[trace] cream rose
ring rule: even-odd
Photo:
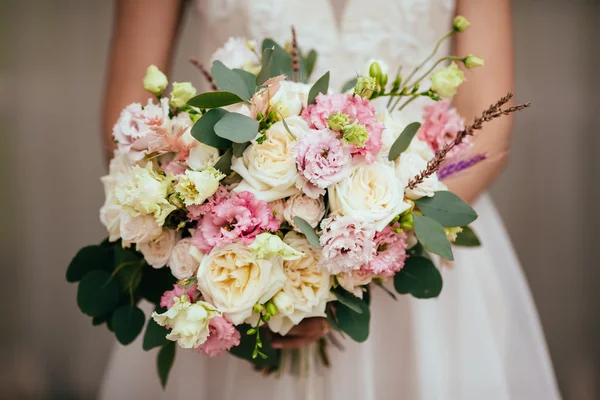
[[[192,277],[198,269],[200,263],[197,258],[197,253],[193,251],[196,249],[191,243],[191,238],[186,238],[180,240],[173,248],[168,263],[172,274],[178,279],[182,279]]]
[[[269,327],[273,331],[285,336],[294,325],[299,324],[304,318],[313,317],[325,317],[326,304],[330,296],[331,279],[330,275],[318,267],[319,251],[310,245],[305,237],[294,232],[288,232],[284,238],[284,243],[305,254],[300,259],[284,261],[284,270],[287,278],[283,287],[272,299],[278,310],[277,314],[269,320]]]
[[[159,237],[162,233],[162,228],[157,223],[152,215],[143,215],[133,216],[127,212],[121,212],[119,217],[120,227],[120,235],[125,246],[129,245],[131,243],[141,244],[151,241]]]
[[[253,143],[246,149],[241,158],[234,157],[232,163],[232,169],[238,173],[243,179],[236,188],[235,192],[247,191],[252,192],[256,198],[269,202],[288,197],[300,191],[296,187],[298,176],[295,159],[292,155],[292,149],[295,145],[295,139],[285,128],[282,122],[276,122],[265,132],[265,139],[261,144]],[[285,120],[293,135],[297,138],[305,134],[308,130],[308,124],[300,117],[292,117]]]
[[[305,220],[314,228],[316,228],[323,217],[325,213],[325,207],[322,195],[315,199],[311,198],[301,193],[289,197],[286,202],[286,205],[283,211],[284,218],[296,231],[300,231],[294,223],[294,217],[297,216]]]
[[[408,182],[422,171],[426,169],[427,165],[427,161],[422,158],[419,154],[410,152],[403,152],[396,164],[395,170],[397,178],[405,188],[405,193],[407,198],[414,200],[427,196],[429,197],[433,196],[436,191],[442,190],[446,190],[446,186],[441,182],[439,180],[436,174],[431,175],[413,189],[409,189],[407,186]]]
[[[106,228],[109,234],[109,241],[113,242],[117,240],[121,237],[120,230],[120,216],[123,208],[116,200],[115,191],[118,181],[125,172],[132,167],[126,155],[117,150],[114,152],[114,156],[109,165],[109,174],[101,178],[104,187],[105,195],[105,202],[100,211],[100,221]]]
[[[219,153],[218,149],[200,142],[197,142],[197,145],[190,150],[189,155],[186,161],[187,164],[192,170],[201,171],[215,164],[219,157]]]
[[[161,314],[153,312],[152,317],[160,326],[168,326],[171,330],[166,337],[169,340],[178,342],[179,346],[186,349],[197,348],[205,342],[210,334],[209,325],[211,319],[221,315],[219,311],[211,305],[203,301],[199,301],[191,304],[185,295],[174,299],[174,305],[165,312]]]
[[[348,216],[357,221],[373,224],[375,230],[380,231],[397,215],[408,209],[410,205],[404,201],[403,187],[396,177],[392,166],[376,162],[372,164],[361,163],[354,166],[349,176],[329,189],[329,195],[330,207],[333,213],[339,213],[344,216]]]
[[[160,236],[150,241],[138,244],[136,248],[141,252],[148,264],[155,268],[161,268],[167,265],[176,242],[177,242],[177,235],[175,231],[171,229],[163,230]]]
[[[373,275],[370,271],[359,269],[351,272],[348,272],[337,275],[337,281],[342,288],[351,293],[355,296],[362,299],[363,297],[363,293],[362,286],[369,284],[372,281]]]
[[[294,116],[298,116],[307,102],[310,85],[288,81],[281,81],[279,89],[271,99],[270,104],[282,115],[278,115],[277,118],[285,118],[287,123],[287,118]]]
[[[239,243],[234,243],[213,250],[203,258],[197,273],[198,281],[198,287],[207,301],[213,304],[226,315],[227,319],[235,325],[242,323],[252,317],[254,304],[259,303],[263,304],[274,296],[284,285],[285,277],[281,260],[277,256],[269,260],[258,259],[252,260],[252,252],[246,247]]]

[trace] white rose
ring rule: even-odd
[[[175,231],[171,229],[163,230],[160,236],[150,241],[138,244],[136,248],[142,253],[147,263],[154,268],[160,268],[166,266],[169,260],[173,249],[177,240],[177,235]]]
[[[296,231],[300,231],[294,223],[294,217],[298,216],[306,221],[314,228],[316,228],[323,217],[325,213],[325,207],[323,197],[319,196],[316,200],[301,193],[300,193],[290,197],[286,202],[286,205],[283,214],[285,219]]]
[[[206,300],[213,304],[226,315],[228,320],[237,325],[251,318],[253,313],[253,306],[257,303],[263,304],[274,296],[283,286],[286,279],[281,261],[278,256],[268,260],[258,259],[252,260],[252,252],[246,247],[239,243],[234,243],[213,250],[203,258],[197,273],[198,281],[198,287]]]
[[[363,298],[363,293],[362,286],[369,284],[372,280],[373,276],[371,272],[360,269],[348,272],[337,275],[337,281],[342,288],[351,293],[356,297]]]
[[[218,59],[220,61],[226,66],[231,69],[239,68],[254,73],[257,66],[260,66],[260,61],[257,55],[253,50],[256,46],[256,42],[240,37],[230,37],[223,47],[219,48],[211,57],[211,64]]]
[[[185,295],[174,299],[174,305],[165,312],[161,314],[153,312],[152,317],[160,326],[168,326],[171,330],[166,337],[169,340],[177,342],[179,346],[186,349],[197,348],[205,342],[210,334],[209,325],[211,319],[220,315],[219,311],[209,304],[203,301],[199,301],[195,303],[191,304]]]
[[[186,170],[184,174],[178,175],[178,181],[175,187],[175,189],[181,197],[187,206],[201,204],[218,190],[220,180],[226,176],[212,167],[210,167],[202,171],[198,171]]]
[[[166,217],[170,212],[176,209],[175,205],[170,204],[167,198],[172,182],[172,177],[166,177],[161,175],[154,171],[152,163],[148,162],[145,167],[135,166],[128,170],[125,174],[121,175],[115,189],[115,195],[119,204],[121,204],[125,210],[133,216],[148,214],[153,214],[159,225],[163,225]]]
[[[310,89],[310,85],[288,81],[281,81],[279,89],[271,99],[270,103],[281,115],[276,116],[278,119],[282,117],[286,119],[293,116],[298,116],[307,103],[308,95]]]
[[[403,187],[396,177],[394,167],[377,162],[372,164],[363,163],[353,166],[350,176],[329,188],[329,195],[330,207],[333,213],[337,212],[344,216],[348,216],[357,221],[374,224],[375,231],[380,231],[397,215],[408,209],[410,205],[404,201]]]
[[[187,165],[193,170],[200,171],[205,169],[215,164],[219,157],[219,150],[213,147],[197,141],[198,144],[190,150],[188,158],[186,161]]]
[[[194,250],[196,249],[191,243],[191,238],[186,238],[179,241],[174,247],[171,252],[170,258],[168,262],[172,274],[178,279],[182,279],[192,277],[198,269],[199,265],[197,254]]]
[[[369,59],[365,64],[363,70],[363,75],[361,76],[366,76],[366,77],[370,76],[370,70],[372,63],[376,63],[380,65],[379,66],[382,75],[388,75],[389,71],[389,65],[383,61],[378,59]]]
[[[436,174],[431,175],[413,189],[409,189],[407,186],[408,182],[421,172],[427,168],[427,161],[422,158],[418,153],[404,152],[396,163],[396,175],[402,186],[406,188],[405,193],[408,199],[415,200],[425,196],[431,197],[437,191],[446,189],[446,186],[441,182],[439,180]]]
[[[292,149],[295,145],[295,140],[285,128],[282,122],[276,122],[265,132],[265,139],[261,144],[253,143],[246,149],[241,158],[233,157],[232,167],[243,179],[234,191],[236,192],[247,191],[252,192],[256,198],[269,202],[288,197],[299,192],[296,186],[298,176],[295,159],[292,155]],[[309,129],[307,123],[300,117],[289,117],[286,122],[292,133],[297,138],[305,134]]]
[[[274,296],[273,301],[279,311],[269,322],[269,327],[273,331],[285,336],[294,325],[299,324],[304,318],[315,317],[325,317],[326,304],[330,296],[331,276],[318,266],[319,251],[310,245],[305,237],[294,232],[288,232],[284,238],[284,242],[295,249],[304,253],[304,257],[294,260],[284,261],[284,269],[287,278],[281,291]]]
[[[155,219],[152,215],[141,215],[133,216],[129,213],[124,211],[119,215],[120,227],[120,234],[124,244],[126,246],[132,243],[140,244],[151,241],[159,237],[162,233],[162,228],[157,223]]]

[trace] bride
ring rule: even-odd
[[[443,268],[445,287],[439,299],[416,300],[404,295],[395,302],[381,290],[372,290],[372,327],[369,339],[361,345],[345,339],[342,350],[330,348],[331,367],[300,379],[289,375],[265,377],[253,370],[250,364],[227,354],[211,359],[194,352],[179,351],[166,391],[161,390],[155,371],[155,352],[144,353],[140,341],[114,350],[101,392],[101,399],[422,399],[559,399],[558,391],[537,314],[519,264],[500,219],[485,190],[506,164],[512,120],[507,116],[487,125],[474,142],[474,152],[490,154],[486,161],[445,181],[452,191],[475,205],[480,217],[474,225],[485,247],[456,251],[453,268]],[[210,55],[231,36],[243,36],[261,41],[264,37],[287,38],[291,24],[296,27],[301,47],[317,49],[320,61],[314,76],[320,76],[326,67],[333,67],[332,77],[353,77],[371,56],[410,70],[426,57],[439,37],[449,30],[454,14],[465,15],[474,25],[455,39],[455,54],[465,55],[467,50],[485,59],[486,67],[468,75],[455,100],[455,105],[468,122],[513,87],[513,58],[509,0],[482,1],[472,0],[394,0],[197,0],[201,61],[208,62]],[[183,7],[181,0],[120,0],[117,7],[104,116],[107,151],[112,151],[110,129],[124,105],[147,97],[139,83],[147,66],[153,63],[168,71]],[[321,319],[310,319],[297,326],[288,336],[275,343],[281,349],[311,344],[325,333],[326,326]],[[418,121],[423,104],[412,103],[403,113]],[[342,83],[333,81],[330,86],[340,88]]]

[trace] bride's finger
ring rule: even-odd
[[[304,336],[308,335],[313,336],[318,336],[320,337],[327,333],[329,326],[324,318],[311,318],[303,320],[299,325],[294,327],[289,331],[288,335],[293,336]]]
[[[295,336],[293,337],[288,336],[282,337],[273,338],[272,343],[272,347],[276,349],[295,349],[299,348],[304,347],[318,340],[321,337],[311,336]]]

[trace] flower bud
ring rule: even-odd
[[[403,228],[408,230],[413,229],[414,225],[413,217],[412,213],[408,213],[404,215],[403,215],[400,220],[400,226]]]
[[[145,90],[157,96],[160,96],[168,84],[167,76],[159,70],[155,65],[150,65],[148,68],[145,76],[143,80],[143,85]]]
[[[439,69],[432,74],[431,79],[431,89],[442,97],[445,98],[451,98],[456,94],[457,88],[461,85],[464,80],[464,74],[453,61],[448,67]]]
[[[377,80],[373,77],[358,77],[357,82],[354,89],[355,94],[365,98],[370,98],[374,91],[377,85]]]
[[[263,306],[261,304],[257,303],[253,306],[253,311],[256,313],[260,314],[263,310]]]
[[[344,114],[340,112],[330,115],[328,119],[328,125],[330,129],[337,132],[341,132],[344,128],[344,127],[348,126],[351,122],[348,115]]]
[[[378,62],[372,62],[369,68],[369,76],[374,78],[377,80],[379,80],[381,76],[382,73],[381,68]]]
[[[368,131],[366,130],[365,126],[357,124],[354,124],[344,127],[343,132],[343,136],[345,144],[350,144],[354,145],[358,148],[364,147],[369,137]]]
[[[462,32],[463,31],[470,26],[470,22],[463,16],[459,16],[454,17],[453,24],[453,29],[458,32]]]
[[[466,68],[470,69],[484,66],[484,60],[475,56],[471,54],[469,54],[464,60],[464,64]]]
[[[183,107],[187,102],[189,100],[196,95],[197,92],[190,82],[173,82],[173,89],[171,93],[170,103],[177,108]]]
[[[251,328],[247,330],[246,334],[249,335],[253,335],[258,331],[254,328]]]
[[[268,314],[272,316],[274,316],[277,314],[278,310],[276,306],[273,302],[270,301],[266,303],[266,309]]]

